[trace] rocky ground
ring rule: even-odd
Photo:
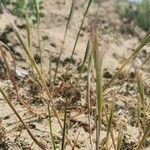
[[[71,69],[63,85],[61,85],[74,44],[77,33],[87,4],[84,0],[81,0],[76,2],[75,10],[72,17],[63,51],[63,53],[58,72],[57,84],[52,89],[49,85],[53,100],[58,111],[59,116],[63,122],[63,116],[66,98],[69,99],[68,102],[69,115],[67,120],[68,132],[67,134],[69,139],[75,144],[75,149],[88,150],[92,150],[89,135],[89,129],[93,130],[91,134],[94,150],[95,146],[95,108],[96,99],[95,84],[94,69],[92,69],[91,86],[91,127],[89,125],[89,117],[87,100],[86,95],[87,76],[85,71],[83,76],[76,88],[72,90],[76,82],[79,72],[79,66],[81,66],[83,60],[89,33],[90,23],[94,20],[96,20],[99,30],[99,37],[107,46],[107,52],[104,58],[104,85],[109,81],[121,65],[130,55],[139,44],[146,34],[145,32],[131,21],[125,18],[120,18],[118,14],[115,11],[115,4],[113,0],[104,0],[99,3],[92,4],[83,26],[75,52],[74,58],[71,64]],[[134,61],[129,63],[111,86],[104,92],[104,99],[109,116],[110,109],[113,101],[115,102],[114,110],[113,127],[114,138],[117,138],[119,129],[123,127],[123,143],[121,149],[124,150],[134,150],[137,146],[142,135],[143,127],[142,119],[139,128],[137,125],[137,106],[139,98],[138,93],[137,84],[135,76],[135,67],[140,71],[145,90],[146,116],[147,123],[150,118],[150,113],[149,109],[150,103],[150,60],[145,63],[147,64],[142,65],[144,61],[150,54],[150,46],[145,47]],[[6,77],[6,73],[1,60],[0,77],[0,87],[4,88],[16,109],[35,136],[37,138],[46,145],[46,149],[51,149],[47,109],[43,102],[48,100],[45,91],[41,86],[38,81],[33,79],[30,67],[30,64],[15,35],[9,26],[5,16],[0,13],[0,40],[2,41],[10,47],[16,62],[16,74],[15,74],[19,89],[19,95],[32,109],[37,114],[34,115],[16,100],[16,95],[11,81]],[[63,39],[65,28],[67,22],[71,1],[63,0],[61,1],[57,0],[45,1],[43,3],[44,8],[43,13],[46,15],[41,19],[40,29],[43,51],[42,55],[43,59],[42,62],[43,70],[47,84],[50,85],[49,77],[48,73],[49,69],[49,59],[50,53],[52,58],[52,80],[56,64]],[[39,150],[37,146],[31,139],[26,131],[4,99],[2,95],[0,95],[0,149],[17,150]],[[54,133],[55,141],[58,148],[60,147],[61,143],[62,132],[54,115],[52,115],[52,122]],[[37,34],[35,26],[33,24],[31,32],[32,46],[35,56],[36,61],[38,62],[38,57],[37,53],[38,49]],[[21,33],[26,37],[25,32],[25,22],[13,16],[11,17],[16,23]],[[101,146],[106,136],[107,122],[106,117],[104,114],[101,136]],[[14,70],[14,62],[9,52],[7,50],[6,55],[13,70]],[[144,150],[150,150],[150,139],[149,137],[145,143]],[[109,142],[110,149],[113,149],[111,138]],[[72,149],[68,143],[66,145],[66,149],[70,150]]]

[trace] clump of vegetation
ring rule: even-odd
[[[120,2],[118,6],[117,5],[117,10],[121,17],[125,17],[129,19],[134,20],[136,24],[140,26],[142,28],[147,31],[150,29],[150,1],[148,0],[143,0],[143,1],[139,3],[128,2],[124,1],[126,2]]]
[[[41,18],[44,14],[42,12],[43,7],[42,4],[43,3],[42,0],[16,0],[11,1],[7,0],[2,0],[2,5],[3,3],[6,7],[9,6],[7,7],[11,6],[10,7],[12,14],[17,16],[18,17],[25,17],[27,15],[29,19],[32,23],[36,23],[37,22],[36,11],[36,7],[38,7],[39,15]]]

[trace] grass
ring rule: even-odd
[[[150,16],[149,18],[150,10],[150,1],[148,0],[142,0],[142,2],[140,3],[131,3],[127,2],[123,3],[121,2],[117,2],[117,11],[120,15],[121,17],[125,17],[131,20],[132,20],[139,26],[146,31],[149,31],[150,29]]]
[[[114,81],[117,80],[122,71],[126,65],[135,60],[138,55],[142,50],[144,46],[148,45],[150,42],[150,33],[148,32],[144,39],[141,42],[133,51],[133,52],[126,60],[104,87],[103,72],[103,61],[105,57],[107,49],[106,48],[99,38],[99,32],[96,24],[91,26],[90,33],[87,44],[83,61],[78,77],[77,81],[74,86],[71,90],[71,94],[74,93],[79,83],[79,80],[81,80],[83,71],[86,65],[88,66],[87,71],[87,82],[86,95],[88,107],[88,115],[89,135],[90,145],[91,149],[94,149],[94,145],[93,138],[91,118],[93,116],[95,117],[96,143],[95,149],[98,150],[101,148],[105,148],[107,150],[111,149],[120,150],[122,149],[123,140],[124,136],[124,130],[122,126],[116,131],[114,127],[115,105],[115,97],[113,94],[113,100],[107,108],[106,102],[106,98],[104,97],[104,93],[109,87],[113,86]],[[55,86],[48,86],[46,76],[42,71],[42,62],[41,64],[41,68],[37,65],[33,57],[32,44],[30,24],[29,25],[28,17],[26,17],[26,24],[27,40],[24,39],[19,30],[14,23],[5,8],[3,8],[3,12],[8,20],[22,48],[26,54],[30,62],[34,76],[38,76],[39,80],[39,84],[43,87],[47,95],[47,101],[43,101],[47,110],[48,117],[50,138],[51,148],[54,150],[56,149],[55,136],[54,130],[55,126],[53,125],[52,116],[56,117],[60,129],[62,134],[61,138],[61,142],[60,146],[62,150],[66,149],[66,145],[69,144],[71,150],[75,149],[75,145],[77,144],[80,133],[78,135],[75,141],[70,140],[69,137],[67,125],[68,118],[67,117],[67,110],[69,110],[69,97],[67,97],[65,103],[63,119],[62,120],[59,114],[54,101],[53,92],[52,92],[55,88]],[[150,123],[146,115],[146,105],[144,89],[144,85],[141,76],[136,69],[136,81],[138,89],[139,100],[137,100],[137,108],[138,112],[137,119],[137,124],[139,128],[143,125],[143,134],[135,150],[139,150],[142,148],[150,133]],[[57,73],[59,67],[64,45],[66,38],[69,25],[71,23],[72,15],[75,10],[75,1],[73,0],[71,6],[68,20],[67,21],[66,27],[58,59],[54,73],[54,78],[52,78],[52,59],[50,54],[49,70],[49,74],[50,84],[52,79],[53,79],[54,84],[57,77]],[[23,125],[34,142],[43,150],[46,150],[45,145],[37,140],[19,114],[4,90],[0,87],[0,92],[10,107]],[[14,77],[10,70],[10,67],[6,58],[5,59],[4,51],[1,47],[1,52],[3,57],[4,63],[10,79],[14,87],[17,96],[17,100],[23,104],[29,111],[33,113],[31,108],[26,103],[22,102],[19,95],[17,82]],[[73,58],[74,54],[82,27],[87,14],[93,0],[89,0],[87,7],[83,16],[77,35],[71,55],[69,63],[70,68],[70,63]],[[91,79],[92,73],[95,77],[96,91],[95,98],[96,103],[95,114],[91,114],[92,109],[91,94]],[[36,1],[35,1],[36,16],[38,21],[37,24],[37,33],[39,46],[41,47],[39,27],[40,26],[39,13],[38,7]],[[102,139],[101,133],[104,127],[106,132],[105,139]],[[40,55],[42,60],[42,53],[44,52],[40,49]],[[114,133],[117,132],[117,136],[115,139]],[[104,126],[104,121],[106,121],[106,125]],[[7,47],[4,43],[3,47]],[[62,86],[66,84],[64,80],[64,82]],[[143,114],[143,117],[140,115]],[[99,47],[99,43],[101,44]],[[111,144],[109,144],[111,140]]]
[[[97,95],[96,108],[97,111],[96,116],[96,148],[97,150],[99,149],[100,135],[101,128],[102,122],[103,105],[103,95],[102,82],[103,70],[102,65],[103,67],[103,59],[104,55],[102,50],[99,49],[98,44],[98,36],[97,31],[95,25],[92,29],[91,33],[91,37],[92,51],[94,60],[94,64],[96,72],[96,91]]]

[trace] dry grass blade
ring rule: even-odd
[[[13,86],[15,90],[17,97],[17,101],[21,103],[19,104],[21,104],[26,107],[29,111],[30,112],[35,115],[36,114],[33,110],[32,112],[32,108],[20,98],[18,91],[18,86],[13,75],[8,62],[5,56],[5,52],[3,50],[1,46],[0,45],[0,50],[4,61],[6,68],[7,73],[8,71],[8,77],[12,83]],[[4,46],[6,45],[4,44],[3,44]]]
[[[138,150],[140,150],[143,144],[146,140],[148,136],[150,133],[150,121],[147,127],[141,140],[137,149]]]
[[[5,47],[6,51],[7,49],[8,51],[11,55],[11,57],[13,58],[14,68],[15,72],[16,70],[16,64],[15,57],[11,49],[5,44],[1,41],[0,42],[0,46],[1,46]]]
[[[56,117],[61,128],[62,129],[63,129],[61,121],[58,115],[57,111],[55,107],[55,105],[51,97],[51,94],[44,78],[35,61],[31,53],[30,54],[31,50],[30,49],[24,41],[24,39],[18,30],[16,26],[11,20],[9,16],[9,15],[5,9],[6,8],[3,8],[3,12],[8,20],[11,26],[19,41],[23,49],[27,55],[32,64],[36,71],[39,76],[40,80],[41,78],[41,83],[44,88],[51,103],[51,107],[54,113],[55,117]],[[68,137],[66,137],[68,141],[71,145],[72,147],[72,144],[70,140],[69,141]],[[46,103],[43,100],[44,104]]]
[[[32,139],[42,150],[46,150],[45,146],[40,142],[36,139],[27,126],[24,122],[23,120],[14,107],[11,102],[9,98],[5,95],[4,91],[0,88],[0,92],[3,96],[7,102],[10,107],[18,118],[25,128]]]
[[[63,47],[65,42],[68,29],[72,16],[73,12],[74,12],[75,0],[72,0],[72,3],[69,15],[66,27],[65,32],[62,43],[59,55],[58,60],[56,66],[54,78],[54,84],[57,76],[57,74],[59,65],[63,50]]]
[[[149,42],[150,44],[150,31],[145,37],[141,43],[134,51],[126,60],[120,68],[115,74],[109,82],[105,88],[105,89],[110,86],[113,82],[123,69],[129,62],[130,60],[134,59],[144,46],[148,44]]]

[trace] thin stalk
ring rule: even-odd
[[[87,43],[86,50],[85,51],[84,60],[83,60],[79,74],[79,76],[77,80],[77,84],[79,82],[79,78],[80,79],[86,64],[87,60],[88,60],[92,59],[89,57],[91,57],[91,53],[90,42],[90,38]]]
[[[83,24],[85,20],[87,14],[91,5],[92,1],[93,0],[89,0],[88,4],[86,9],[82,20],[80,25],[79,30],[77,34],[77,35],[73,49],[70,57],[69,66],[67,70],[67,73],[70,68],[71,62],[73,58],[73,56],[75,52],[76,47],[79,37]]]
[[[28,16],[27,13],[25,19],[26,17],[26,27],[27,37],[28,47],[31,48],[31,36],[30,25]]]
[[[121,127],[118,134],[117,143],[117,150],[121,150],[121,147],[123,139],[123,132]]]
[[[65,42],[68,29],[72,16],[74,9],[75,0],[72,0],[72,3],[70,11],[69,16],[66,27],[65,32],[62,43],[60,50],[59,57],[58,55],[58,60],[56,66],[54,78],[54,84],[56,79],[59,66],[61,57],[62,55],[64,44]]]
[[[150,31],[145,37],[141,43],[134,51],[126,60],[120,68],[115,74],[112,78],[108,83],[104,90],[106,90],[106,88],[110,86],[114,81],[116,78],[127,64],[128,64],[130,60],[134,59],[144,46],[148,44],[149,42],[150,44]]]
[[[49,57],[49,73],[48,71],[50,84],[51,86],[52,73],[52,57],[50,52]]]
[[[51,140],[52,150],[56,150],[56,148],[53,134],[52,125],[51,116],[51,112],[50,103],[48,103],[48,111],[49,123],[50,135],[51,139],[50,142]]]
[[[140,94],[140,101],[142,108],[144,117],[143,118],[143,125],[145,131],[146,120],[146,116],[145,103],[145,98],[144,87],[142,81],[141,76],[137,70],[136,71],[137,81],[139,96]]]
[[[105,51],[102,47],[102,49],[99,49],[98,44],[98,37],[97,28],[95,27],[93,27],[91,33],[91,42],[93,55],[95,68],[96,74],[96,92],[97,96],[96,105],[96,150],[99,150],[100,138],[100,133],[102,122],[103,105],[103,88],[102,84],[103,76],[103,59]]]
[[[64,122],[63,128],[62,141],[61,150],[64,150],[65,148],[65,138],[66,130],[66,126],[67,122],[66,124],[67,118],[67,107],[68,103],[66,98],[65,110],[64,113],[64,119],[63,124]]]
[[[100,132],[102,123],[102,119],[103,105],[103,96],[102,81],[102,76],[103,72],[102,67],[102,61],[100,65],[100,70],[96,72],[96,83],[97,99],[97,105],[96,103],[97,107],[97,121],[96,125],[97,123],[96,128],[97,126],[96,130],[97,128],[96,134],[96,138],[97,150],[99,149],[100,136]]]
[[[40,25],[40,19],[39,10],[39,6],[37,0],[34,0],[35,7],[36,13],[37,29],[38,42],[39,48],[40,59],[41,63],[40,61],[41,72],[43,72],[42,63],[43,59],[42,58],[42,52],[43,52],[41,43],[41,39],[39,38],[41,38],[40,33],[40,29],[39,31]]]
[[[137,150],[141,150],[141,148],[143,144],[147,138],[150,133],[150,121],[146,129],[145,130],[144,134],[137,148]]]
[[[52,99],[51,94],[48,87],[46,83],[46,81],[43,75],[39,69],[31,53],[30,52],[29,48],[25,42],[24,39],[18,30],[16,26],[11,20],[9,17],[9,15],[4,7],[3,8],[3,12],[8,20],[12,28],[20,43],[23,49],[26,53],[29,59],[33,65],[36,71],[39,76],[40,80],[41,78],[41,83],[44,88],[46,92],[50,102],[51,102],[51,107],[54,113],[55,117],[56,117],[61,128],[62,130],[63,128],[63,127],[60,119],[58,115],[57,111],[55,107],[55,105]],[[72,143],[66,135],[66,138],[70,144],[72,146],[73,146]],[[45,104],[44,100],[43,103]]]
[[[108,147],[109,134],[112,136],[110,137],[114,137],[111,135],[113,133],[112,130],[113,115],[114,113],[114,103],[113,101],[110,112],[110,116],[108,118],[107,112],[105,107],[105,110],[106,118],[108,126],[107,125],[107,130],[106,143],[106,147]],[[114,141],[113,138],[112,139],[113,145],[115,150],[116,150],[116,146]],[[112,133],[111,134],[111,132],[112,132]]]
[[[19,104],[21,104],[26,107],[29,111],[31,113],[35,115],[37,114],[33,112],[31,107],[21,99],[19,95],[17,82],[16,82],[14,77],[12,73],[9,65],[7,60],[5,56],[5,54],[1,46],[0,49],[2,56],[4,60],[4,62],[6,66],[6,70],[8,73],[8,77],[12,83],[13,86],[15,90],[17,97],[17,101],[21,103]]]
[[[26,20],[26,26],[27,38],[28,46],[30,50],[32,50],[31,47],[31,33],[29,19],[27,14],[25,15],[26,17],[25,16]],[[34,71],[32,63],[31,64],[31,68],[33,77],[35,78]],[[30,52],[33,56],[33,51],[31,51]]]
[[[27,126],[24,122],[20,115],[18,113],[15,108],[12,104],[9,98],[5,95],[4,91],[0,88],[0,92],[3,96],[6,101],[17,117],[23,125],[26,130],[27,131],[29,135],[32,139],[42,150],[46,150],[45,145],[44,147],[43,143],[39,142],[31,132]]]
[[[93,148],[92,135],[91,120],[91,104],[90,95],[91,81],[90,83],[91,75],[91,55],[89,58],[88,64],[88,68],[87,77],[88,75],[87,84],[87,95],[88,109],[88,115],[89,129],[89,136],[91,147],[90,149],[92,150]]]

